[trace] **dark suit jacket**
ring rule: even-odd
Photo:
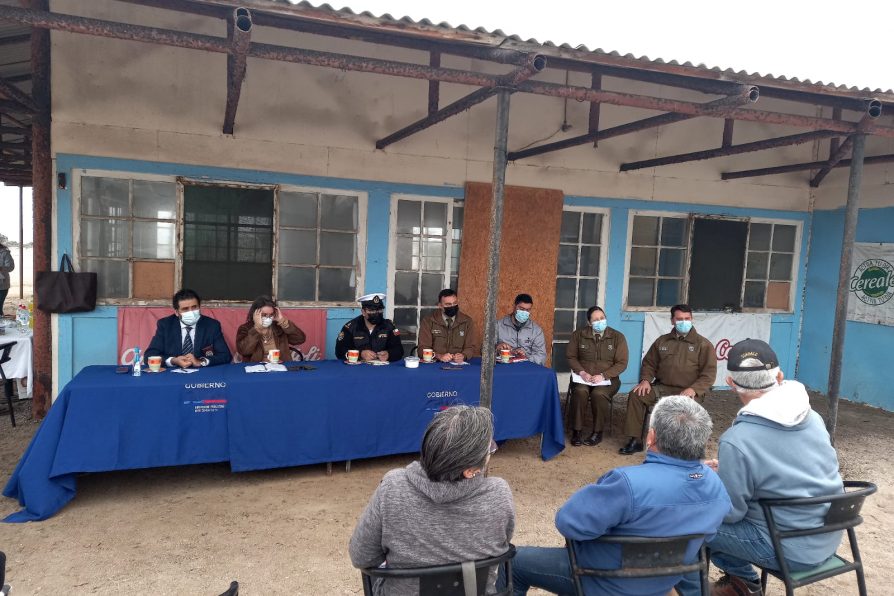
[[[227,364],[232,361],[232,357],[222,334],[220,323],[212,318],[202,316],[194,329],[193,354],[196,358],[207,358],[210,365]],[[182,355],[182,337],[179,317],[172,315],[158,320],[156,332],[145,352],[145,356],[162,356],[164,361],[171,357],[176,357]],[[206,353],[210,350],[211,354]]]

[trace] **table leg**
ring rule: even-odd
[[[351,460],[346,460],[345,465],[345,469],[346,473],[349,473],[351,468]]]
[[[327,462],[326,466],[327,468],[327,476],[331,476],[332,474],[332,462]]]

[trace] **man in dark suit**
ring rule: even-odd
[[[202,317],[200,313],[200,298],[194,290],[182,289],[173,296],[173,307],[176,314],[160,319],[157,323],[156,332],[145,353],[145,357],[162,356],[166,365],[184,368],[197,367],[231,363],[232,357],[222,334],[220,323],[209,317]]]

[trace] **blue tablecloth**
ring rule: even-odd
[[[75,496],[75,473],[229,461],[234,472],[354,459],[418,451],[424,429],[437,411],[454,404],[478,404],[480,365],[474,364],[447,371],[435,364],[409,370],[398,364],[378,367],[325,361],[311,363],[317,370],[279,373],[247,374],[243,365],[217,366],[186,375],[167,372],[139,377],[115,374],[110,366],[85,367],[60,393],[2,493],[17,500],[26,508],[5,518],[10,522],[38,520],[51,516]],[[555,376],[552,370],[528,363],[496,366],[494,377],[493,408],[497,441],[542,433],[541,456],[547,460],[564,449],[564,437]]]

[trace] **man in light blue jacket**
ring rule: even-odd
[[[737,391],[743,405],[731,427],[720,438],[717,469],[731,499],[732,509],[709,544],[712,563],[726,573],[712,588],[711,596],[748,596],[761,594],[758,574],[750,562],[779,569],[763,512],[757,500],[772,498],[796,498],[831,495],[844,491],[837,456],[821,417],[811,409],[807,393],[803,385],[794,381],[783,381],[776,354],[767,343],[759,340],[745,340],[736,344],[728,353],[728,385]],[[786,562],[792,571],[808,569],[824,562],[835,552],[841,540],[842,532],[786,540],[783,544]],[[774,512],[778,525],[785,530],[821,527],[828,506],[820,505],[808,512],[780,509]],[[684,596],[700,594],[696,576],[689,576],[676,588]]]
[[[516,296],[514,303],[514,312],[497,321],[496,330],[496,348],[498,352],[502,349],[509,349],[513,357],[522,357],[537,364],[544,365],[546,360],[546,351],[544,334],[541,327],[530,318],[530,314],[533,307],[533,300],[531,296],[523,293]]]
[[[615,569],[619,567],[620,553],[618,545],[592,542],[603,535],[649,536],[662,537],[690,534],[712,536],[730,509],[730,501],[717,474],[700,460],[713,427],[710,416],[696,401],[684,396],[669,396],[658,401],[653,410],[646,439],[647,455],[643,464],[615,469],[573,494],[556,514],[556,527],[563,536],[574,541],[580,567]],[[556,594],[566,595],[575,593],[566,548],[520,547],[513,562],[514,596],[523,596],[530,587],[539,587]],[[665,596],[681,578],[677,575],[651,578],[582,578],[582,585],[587,596],[613,596],[624,594],[643,596]],[[687,550],[686,562],[696,561],[702,540],[692,540]]]

